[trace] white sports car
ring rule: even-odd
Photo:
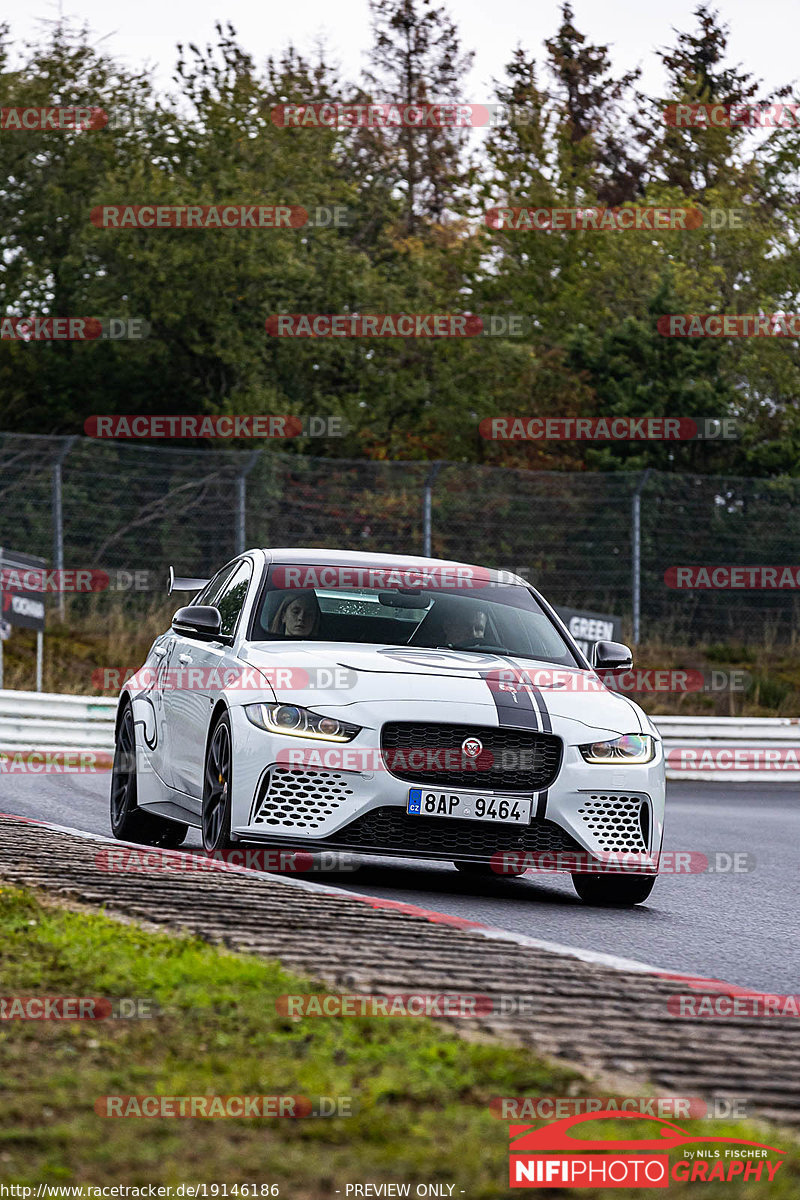
[[[143,667],[122,689],[118,708],[110,820],[116,838],[177,848],[191,826],[199,827],[209,853],[244,845],[448,860],[464,871],[518,874],[542,860],[566,862],[580,898],[593,903],[632,904],[646,900],[654,884],[663,831],[665,772],[660,737],[645,713],[633,701],[606,688],[598,674],[630,668],[630,650],[614,642],[598,642],[587,661],[548,602],[517,575],[435,559],[296,548],[248,551],[230,562],[210,580],[171,578],[171,588],[198,593],[153,645]]]

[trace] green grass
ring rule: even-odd
[[[543,1063],[528,1051],[473,1037],[462,1040],[437,1023],[422,1019],[288,1018],[276,1015],[274,999],[282,993],[321,990],[272,963],[214,948],[193,939],[147,932],[132,924],[43,904],[29,891],[0,886],[0,975],[2,995],[72,995],[147,998],[158,1007],[151,1019],[80,1022],[5,1022],[0,1029],[0,1183],[278,1183],[282,1197],[331,1197],[349,1181],[454,1182],[454,1196],[495,1197],[507,1194],[507,1128],[487,1110],[492,1096],[594,1094],[574,1071]],[[93,1112],[97,1097],[118,1094],[281,1094],[351,1098],[353,1116],[325,1119],[103,1119]],[[704,1197],[790,1197],[800,1189],[800,1166],[795,1149],[773,1184],[705,1184]],[[790,1149],[786,1141],[723,1122],[693,1122],[697,1133],[739,1134]],[[692,1185],[672,1185],[679,1195]],[[636,1135],[626,1122],[624,1136]],[[600,1193],[580,1191],[589,1200]]]

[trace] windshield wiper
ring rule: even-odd
[[[491,645],[486,647],[470,646],[449,645],[435,646],[435,649],[440,650],[444,649],[462,652],[481,654],[496,654],[499,656],[505,656],[525,659],[537,662],[545,662],[552,666],[551,660],[543,659],[537,655],[527,654],[517,651],[513,652],[503,647],[498,647]]]
[[[469,652],[483,654],[496,654],[506,656],[513,656],[512,652],[505,648],[492,645],[483,647],[473,645],[463,646],[453,644],[434,647],[439,650],[444,649],[463,652]]]

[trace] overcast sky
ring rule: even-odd
[[[364,64],[364,51],[370,42],[368,0],[298,0],[293,4],[244,0],[138,0],[134,3],[110,3],[106,0],[34,0],[23,14],[18,7],[11,23],[15,39],[37,36],[43,20],[53,20],[61,13],[87,22],[96,36],[117,57],[132,66],[152,65],[158,84],[168,86],[178,41],[204,43],[213,38],[213,23],[220,17],[232,21],[245,48],[260,62],[292,41],[301,50],[311,52],[320,34],[347,77],[354,77]],[[559,0],[443,0],[460,28],[464,48],[477,51],[468,100],[479,102],[492,97],[491,79],[501,76],[511,51],[519,43],[540,55],[543,40],[555,31],[558,21]],[[616,73],[641,65],[645,91],[657,92],[663,80],[653,49],[673,42],[672,27],[692,28],[695,0],[677,0],[665,5],[634,0],[573,0],[577,27],[594,42],[610,43]],[[741,62],[770,89],[800,77],[797,49],[800,29],[800,0],[724,0],[717,6],[731,29],[730,53],[734,62]]]

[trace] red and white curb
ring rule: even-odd
[[[762,995],[752,990],[711,978],[681,974],[625,957],[544,940],[408,903],[387,899],[277,873],[268,872],[208,859],[209,871],[218,870],[227,874],[266,879],[316,894],[347,898],[377,910],[388,910],[423,919],[427,921],[473,932],[492,941],[499,941],[552,953],[621,972],[645,974],[683,983],[695,990],[718,991],[728,995]],[[150,852],[152,848],[57,824],[15,814],[0,813],[0,818],[35,825],[50,831],[117,848],[127,848],[141,852]],[[179,850],[157,850],[164,857],[187,860],[198,857],[194,852]]]

